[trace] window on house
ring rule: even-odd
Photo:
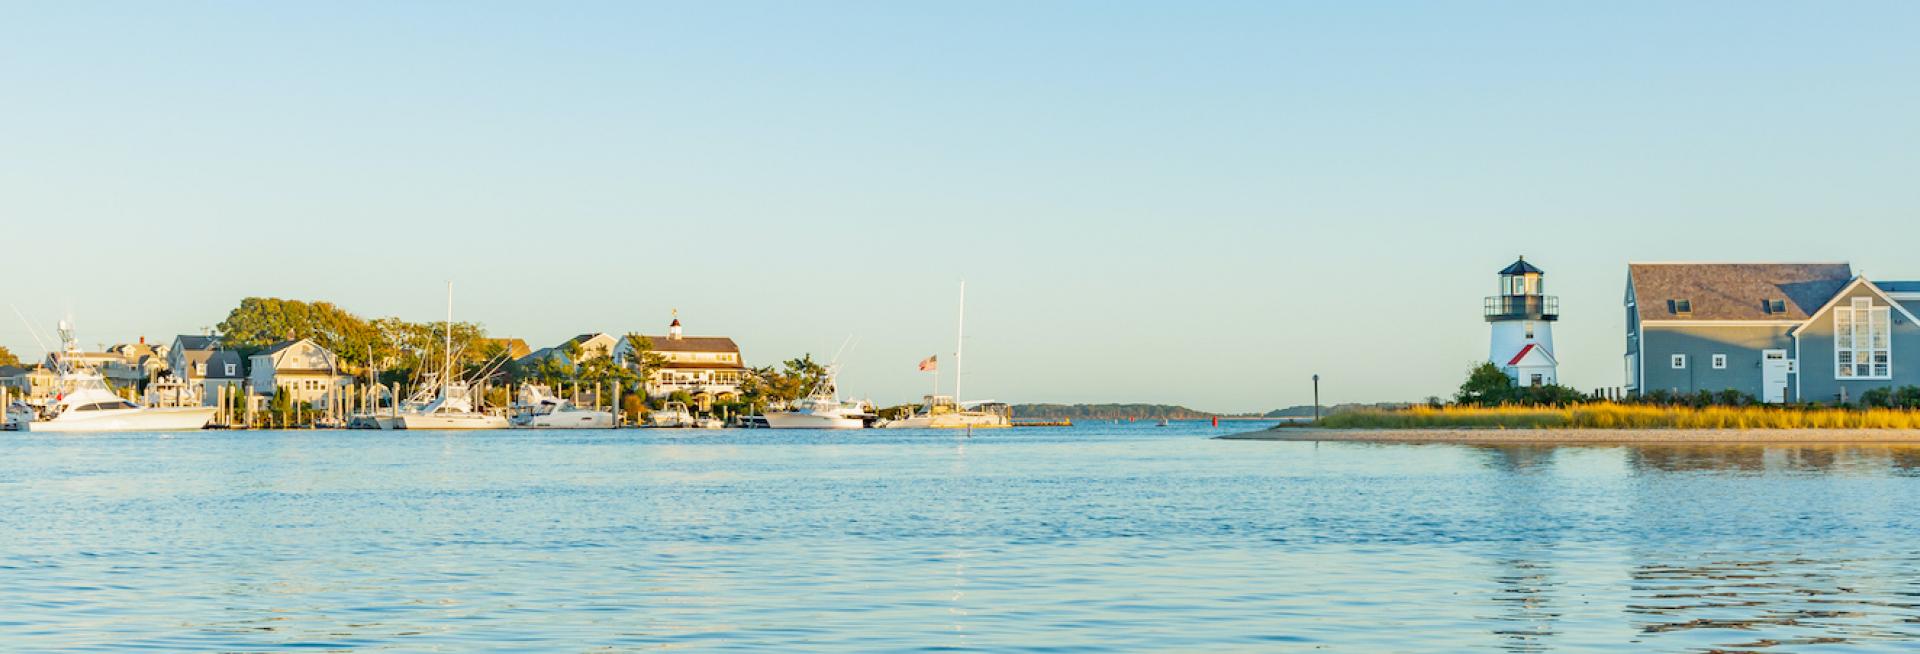
[[[1691,302],[1687,299],[1675,299],[1670,301],[1672,312],[1676,314],[1691,314]]]
[[[1850,305],[1836,308],[1834,314],[1835,379],[1891,379],[1890,336],[1890,307],[1874,307],[1870,298],[1854,298]]]
[[[1766,301],[1766,309],[1768,314],[1778,315],[1786,312],[1785,304],[1784,300],[1778,299],[1771,299]]]
[[[194,371],[196,375],[204,376],[206,372],[206,363],[196,363],[194,367]]]
[[[1524,322],[1525,338],[1529,339],[1533,339],[1535,336],[1534,322],[1529,320]]]
[[[1683,354],[1675,354],[1671,356],[1671,367],[1674,369],[1685,369],[1687,366],[1687,356]]]
[[[1727,369],[1728,356],[1724,354],[1714,354],[1711,358],[1711,367],[1714,369]]]
[[[1544,381],[1542,374],[1534,373],[1536,374],[1531,374],[1530,381],[1531,386],[1538,387],[1543,385]]]
[[[236,364],[229,363],[224,365],[224,375],[231,377],[236,374]]]

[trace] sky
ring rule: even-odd
[[[1627,261],[1848,261],[1875,279],[1920,279],[1920,3],[1148,2],[471,2],[0,2],[0,295],[42,333],[70,315],[87,346],[202,332],[248,295],[329,301],[362,315],[438,320],[450,279],[458,317],[541,347],[585,331],[662,333],[676,308],[691,334],[735,337],[751,365],[840,351],[843,392],[885,403],[912,401],[933,384],[914,364],[930,354],[952,361],[960,280],[966,280],[965,397],[1020,402],[1154,402],[1244,412],[1308,403],[1318,373],[1325,402],[1413,400],[1450,393],[1489,346],[1480,307],[1499,270],[1521,254],[1544,269],[1564,316],[1555,328],[1562,383],[1585,389],[1623,384],[1623,289]],[[20,318],[0,314],[0,344],[26,356],[42,351]]]

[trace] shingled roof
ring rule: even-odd
[[[726,337],[708,337],[688,336],[676,339],[665,336],[649,336],[653,346],[653,350],[659,352],[726,352],[739,353],[739,348],[733,339]]]
[[[1720,264],[1714,263],[1633,263],[1629,265],[1630,284],[1642,320],[1805,320],[1845,287],[1853,279],[1849,263]],[[1784,300],[1785,312],[1769,313],[1767,300]],[[1676,313],[1676,300],[1684,300],[1691,305],[1691,312]]]

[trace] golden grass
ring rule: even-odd
[[[1322,426],[1337,428],[1416,429],[1421,428],[1602,429],[1920,429],[1920,410],[1774,407],[1692,407],[1593,403],[1563,407],[1536,407],[1514,406],[1490,407],[1452,406],[1437,408],[1421,406],[1397,410],[1370,409],[1346,411],[1326,417]]]

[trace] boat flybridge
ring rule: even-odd
[[[507,429],[510,423],[505,417],[476,410],[471,383],[455,375],[452,360],[452,283],[447,284],[447,313],[443,354],[443,365],[435,376],[438,383],[423,389],[422,394],[410,401],[398,411],[393,422],[393,428],[412,430],[464,430]]]
[[[142,407],[113,393],[97,372],[79,368],[73,363],[79,350],[69,325],[63,321],[58,328],[65,352],[52,357],[53,366],[57,372],[60,393],[41,410],[22,417],[31,419],[16,424],[16,428],[32,432],[71,433],[169,431],[200,430],[210,422],[216,412],[216,407],[176,407],[164,408]]]
[[[863,429],[876,418],[868,403],[851,400],[842,400],[838,398],[836,380],[838,365],[829,365],[825,375],[806,397],[793,401],[785,411],[765,411],[764,416],[769,428],[776,429]]]

